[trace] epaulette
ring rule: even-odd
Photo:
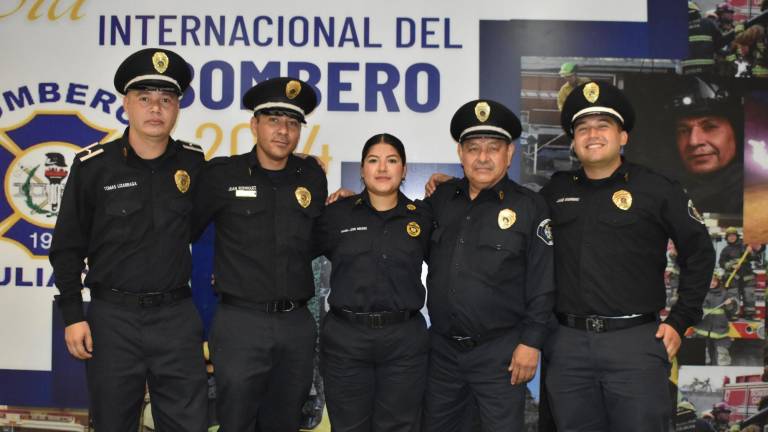
[[[76,156],[81,163],[89,159],[98,155],[102,154],[104,151],[103,145],[97,142],[88,146],[83,148]]]
[[[203,149],[200,145],[192,143],[188,143],[183,141],[178,141],[181,145],[181,147],[188,150],[195,151],[200,153],[205,154],[204,150]]]

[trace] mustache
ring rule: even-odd
[[[686,146],[684,150],[684,155],[687,157],[694,157],[704,155],[709,155],[711,154],[718,155],[721,151],[716,147],[707,143],[697,145],[691,146]]]
[[[472,164],[472,167],[476,169],[481,168],[487,168],[491,169],[495,167],[495,164],[491,161],[477,161]]]

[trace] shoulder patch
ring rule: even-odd
[[[553,245],[553,238],[550,224],[551,220],[549,219],[545,219],[540,222],[537,228],[537,237],[545,243],[546,245],[551,246]]]
[[[188,143],[183,141],[179,141],[182,147],[183,148],[192,151],[198,152],[203,154],[205,153],[203,149],[200,145],[192,143]]]
[[[699,212],[695,207],[692,200],[690,199],[689,199],[687,204],[689,216],[696,221],[704,225],[705,221],[701,214]]]
[[[103,145],[97,142],[88,146],[83,148],[76,156],[79,161],[83,162],[89,159],[98,155],[102,154],[104,151]]]

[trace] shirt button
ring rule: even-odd
[[[471,216],[467,215],[469,216],[466,216],[466,220],[471,220]]]
[[[464,244],[464,240],[465,239],[461,238],[459,239],[459,243]]]

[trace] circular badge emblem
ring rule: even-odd
[[[421,229],[418,223],[412,221],[407,224],[406,229],[407,234],[412,237],[417,237],[421,234]]]
[[[6,195],[8,202],[15,212],[28,222],[40,227],[53,229],[55,225],[56,217],[59,212],[63,193],[75,155],[83,149],[75,145],[62,142],[46,142],[34,146],[18,154],[8,167],[5,178],[4,185]]]

